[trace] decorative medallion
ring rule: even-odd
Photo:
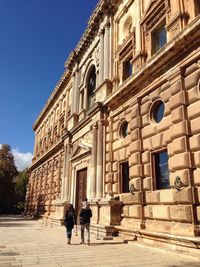
[[[180,176],[176,176],[175,179],[174,184],[174,188],[179,191],[180,191],[180,190],[183,185],[182,181],[181,180]]]
[[[134,195],[137,190],[136,189],[134,185],[135,184],[131,184],[129,188],[130,193],[133,195]]]

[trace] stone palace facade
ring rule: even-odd
[[[30,172],[25,209],[26,213],[42,216],[46,224],[62,223],[64,213],[68,203],[73,203],[78,215],[83,199],[87,196],[93,212],[92,228],[108,235],[113,234],[142,237],[151,242],[169,243],[185,247],[197,247],[200,233],[200,14],[200,1],[196,0],[100,0],[90,18],[86,30],[75,48],[66,61],[63,74],[33,126],[35,134],[34,156]]]

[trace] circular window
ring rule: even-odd
[[[200,91],[200,78],[197,85],[197,92],[199,95]]]
[[[121,124],[120,129],[120,136],[121,138],[125,138],[128,134],[128,122],[127,121],[123,121]]]
[[[163,101],[159,100],[158,100],[155,102],[154,103],[151,110],[151,117],[154,122],[158,123],[162,120],[164,116],[164,112],[165,108]]]

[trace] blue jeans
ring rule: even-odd
[[[68,239],[71,239],[72,233],[73,228],[67,228],[66,226],[66,234]]]

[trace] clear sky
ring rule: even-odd
[[[0,99],[1,103],[0,122],[0,144],[9,144],[13,151],[18,169],[26,167],[30,162],[32,156],[34,141],[34,134],[32,130],[32,126],[44,105],[58,81],[64,70],[64,63],[70,53],[75,47],[82,35],[87,25],[88,20],[98,1],[99,0],[0,0]]]

